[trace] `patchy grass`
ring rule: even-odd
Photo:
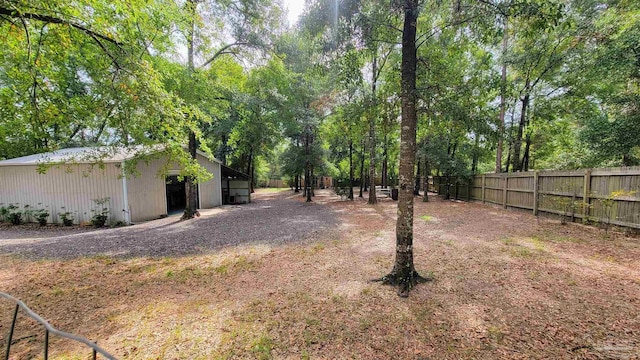
[[[255,190],[256,192],[256,194],[260,194],[277,193],[288,191],[291,189],[289,188],[260,188]]]
[[[426,222],[430,222],[434,220],[434,218],[432,216],[428,215],[423,215],[419,217]]]
[[[414,359],[636,358],[639,353],[640,314],[637,310],[640,293],[640,246],[637,239],[616,235],[604,242],[598,230],[574,225],[561,226],[518,213],[471,204],[443,202],[432,196],[429,203],[416,202],[416,213],[429,213],[439,220],[415,222],[414,245],[416,270],[435,281],[416,286],[407,299],[399,299],[392,288],[368,281],[386,274],[393,267],[395,202],[381,201],[372,212],[364,201],[342,202],[328,191],[319,191],[319,211],[340,210],[343,225],[339,239],[333,233],[318,242],[278,246],[244,246],[227,248],[217,252],[180,257],[126,259],[104,256],[63,260],[31,260],[0,254],[0,289],[21,298],[56,327],[95,340],[122,359],[236,359],[391,358]],[[43,357],[39,337],[22,339],[14,344],[15,360]],[[52,338],[53,359],[87,359],[86,349]],[[11,306],[0,301],[0,348],[4,349]],[[19,338],[38,333],[34,324],[21,317],[15,334]]]

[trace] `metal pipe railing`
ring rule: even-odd
[[[44,360],[48,360],[49,346],[49,335],[52,334],[64,338],[79,342],[92,349],[92,358],[95,360],[98,353],[108,360],[117,360],[114,356],[110,354],[95,343],[85,338],[58,330],[49,324],[49,323],[34,312],[21,301],[5,293],[0,292],[0,297],[8,300],[16,304],[14,311],[9,333],[7,340],[7,345],[4,359],[9,360],[9,359],[13,336],[19,310],[21,309],[30,317],[40,324],[45,328]]]

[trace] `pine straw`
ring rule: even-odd
[[[416,287],[407,299],[400,299],[392,288],[369,282],[391,270],[394,250],[395,202],[385,199],[375,206],[366,206],[366,200],[342,201],[328,191],[319,191],[312,206],[321,211],[333,211],[341,220],[339,236],[334,233],[312,243],[281,245],[246,245],[197,256],[123,259],[107,257],[33,261],[7,256],[0,257],[0,288],[20,297],[59,328],[88,337],[123,359],[291,358],[450,359],[467,358],[564,358],[569,359],[640,358],[640,242],[617,233],[605,238],[603,231],[578,225],[563,226],[552,220],[538,221],[530,215],[477,204],[437,201],[415,203],[415,266],[422,275],[431,275],[436,280]],[[15,360],[36,356],[42,348],[37,336],[17,342]],[[59,358],[74,358],[79,350],[67,342],[54,341],[53,347]],[[0,307],[0,345],[3,349],[10,308]],[[17,331],[18,338],[36,334],[34,325],[22,321]],[[280,193],[302,203],[303,197]]]

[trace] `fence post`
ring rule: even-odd
[[[533,215],[536,216],[538,215],[539,199],[538,201],[539,189],[539,172],[536,170],[534,173],[534,192]]]
[[[587,169],[584,176],[583,195],[583,223],[587,223],[588,218],[590,211],[589,207],[590,203],[591,169]]]
[[[474,174],[467,182],[467,202],[470,202],[471,200],[471,195],[472,185],[474,181],[475,176]]]
[[[484,173],[482,176],[482,202],[484,205],[485,201],[485,196],[486,180],[486,176]]]
[[[507,201],[508,183],[508,176],[503,175],[503,180],[504,178],[503,185],[503,206],[506,210],[507,206]]]

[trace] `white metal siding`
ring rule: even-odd
[[[74,214],[76,223],[89,221],[91,217],[91,210],[94,206],[92,199],[110,197],[111,221],[125,221],[124,206],[124,199],[121,163],[106,163],[104,169],[84,164],[66,165],[51,168],[44,174],[40,174],[36,171],[37,167],[29,165],[0,166],[0,202],[4,207],[11,203],[17,203],[22,208],[26,203],[33,208],[47,208],[50,214],[49,222],[61,222],[57,213],[62,212],[61,206]],[[166,163],[166,158],[160,158],[147,163],[141,161],[137,163],[138,176],[130,176],[126,181],[131,222],[136,222],[154,219],[167,214],[165,178],[160,171]],[[202,155],[198,155],[198,162],[214,175],[210,181],[200,184],[200,208],[210,208],[222,205],[221,186],[221,169],[219,163],[210,161]],[[168,167],[169,173],[179,173],[179,167],[175,164]]]
[[[129,176],[127,180],[128,190],[128,197],[131,219],[132,222],[137,222],[154,219],[167,214],[166,197],[166,185],[165,180],[160,171],[166,162],[166,158],[151,160],[148,164],[143,161],[137,162],[137,176]]]
[[[161,174],[161,170],[165,170],[170,174],[180,174],[180,167],[175,163],[170,164],[165,168],[168,158],[160,158],[147,163],[138,161],[137,168],[139,174],[136,178],[132,176],[128,178],[128,196],[132,222],[136,222],[154,219],[167,214],[165,174]],[[200,208],[210,208],[222,205],[221,196],[221,189],[220,178],[221,180],[220,166],[217,162],[213,162],[198,153],[198,162],[210,172],[213,174],[213,178],[207,182],[199,184],[200,204]]]
[[[200,208],[210,208],[222,205],[221,171],[220,163],[213,162],[198,153],[197,158],[200,165],[206,168],[208,172],[212,174],[213,178],[206,182],[199,184],[200,200]]]
[[[110,205],[111,215],[108,221],[124,221],[123,206],[124,208],[122,181],[120,177],[121,171],[119,164],[107,163],[103,168],[82,164],[75,164],[52,167],[44,174],[37,173],[37,166],[0,166],[0,202],[5,206],[11,203],[18,203],[21,208],[28,204],[33,208],[45,208],[50,212],[49,222],[61,222],[58,213],[66,211],[74,213],[76,223],[89,221],[91,217],[91,209],[95,207],[94,199],[110,197]],[[60,209],[65,206],[65,210]]]

